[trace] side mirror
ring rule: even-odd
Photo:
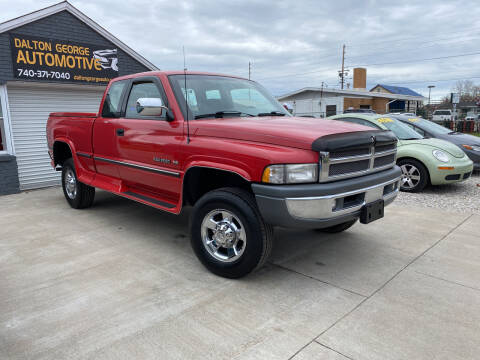
[[[137,113],[143,116],[162,116],[164,111],[168,112],[169,110],[164,104],[161,98],[138,98],[136,105],[136,109]]]

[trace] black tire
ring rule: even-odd
[[[77,180],[75,168],[72,157],[63,162],[62,169],[62,186],[65,198],[71,207],[75,209],[81,209],[90,207],[93,204],[95,195],[95,188],[82,183]],[[74,177],[75,187],[75,192],[66,186],[67,178],[71,179],[72,175]]]
[[[397,164],[402,170],[402,178],[400,182],[400,190],[406,192],[410,192],[414,193],[422,191],[429,182],[429,174],[427,169],[422,163],[417,160],[413,159],[403,159],[397,162]],[[412,169],[414,168],[416,169],[414,173],[408,174],[408,169]],[[415,177],[419,176],[419,180],[413,179],[414,175]]]
[[[358,220],[359,219],[355,219],[346,222],[329,227],[317,229],[319,231],[327,233],[339,233],[344,231],[348,229],[354,225]]]
[[[264,222],[258,209],[254,197],[247,191],[235,188],[222,188],[207,193],[196,202],[191,217],[191,245],[196,255],[203,265],[214,274],[228,278],[240,278],[263,266],[271,253],[273,238],[273,227]],[[209,251],[202,237],[202,225],[210,215],[223,210],[233,215],[232,223],[236,221],[236,225],[244,230],[245,241],[242,253],[236,259],[234,255],[231,261],[221,260]],[[208,237],[214,237],[214,230],[210,230],[203,227],[207,232]],[[228,256],[229,249],[220,247],[220,251],[225,250]],[[222,215],[216,226],[225,220]],[[240,245],[241,240],[237,240]]]

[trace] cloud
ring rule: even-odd
[[[188,69],[248,76],[248,63],[252,62],[252,75],[276,95],[307,86],[320,86],[322,81],[332,87],[338,85],[338,72],[341,62],[341,46],[346,43],[346,64],[348,68],[358,65],[367,65],[368,84],[393,83],[407,86],[426,95],[428,82],[419,83],[420,80],[441,80],[480,75],[477,65],[480,55],[467,56],[431,61],[422,61],[422,59],[480,51],[478,45],[480,25],[475,24],[480,17],[480,8],[476,0],[453,2],[446,0],[420,2],[412,0],[397,2],[373,0],[365,1],[342,0],[338,1],[268,1],[244,0],[216,1],[212,0],[196,1],[141,0],[133,2],[120,2],[112,0],[71,0],[72,4],[162,69],[183,69],[182,46],[186,49]],[[0,22],[54,3],[50,1],[19,0],[15,2],[0,0],[3,4]],[[456,81],[432,82],[436,87],[432,93],[433,97],[440,97],[449,92]],[[384,65],[372,65],[399,61],[413,62]]]

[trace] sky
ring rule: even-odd
[[[229,0],[223,1],[141,0],[135,1],[93,0],[71,0],[72,4],[164,71],[183,69],[183,46],[186,54],[186,65],[189,70],[218,72],[248,77],[250,61],[252,79],[258,81],[277,96],[310,86],[335,88],[339,86],[338,71],[341,67],[342,47],[345,43],[345,63],[347,70],[359,65],[367,68],[367,87],[371,88],[379,83],[408,87],[428,97],[428,85],[435,85],[431,93],[432,99],[439,99],[450,93],[457,79],[468,79],[480,84],[480,7],[478,1],[446,1],[438,0],[408,1],[342,1],[281,1]],[[0,23],[7,20],[56,3],[48,0],[0,0]]]

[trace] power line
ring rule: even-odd
[[[356,55],[348,57],[348,59],[365,57],[375,55],[381,55],[395,53],[400,51],[404,53],[410,51],[421,50],[432,47],[442,45],[451,45],[453,44],[444,44],[434,43],[434,44],[423,46],[415,46],[415,48],[400,48],[389,51],[380,51],[383,50],[389,50],[392,48],[384,48],[378,49],[373,52],[367,53],[362,54],[364,55]],[[462,43],[471,41],[480,38],[478,37],[468,39],[455,41],[453,45],[457,45],[458,43]]]
[[[440,79],[434,80],[426,80],[410,81],[398,82],[382,81],[388,84],[397,85],[409,84],[422,83],[444,82],[450,81],[465,80],[476,79],[480,79],[480,76],[468,76],[464,78]],[[369,83],[374,83],[376,82],[369,81]]]
[[[425,35],[421,35],[423,36],[418,36],[405,38],[395,39],[390,38],[385,40],[376,41],[373,43],[369,42],[363,43],[358,43],[354,45],[353,45],[348,46],[354,48],[356,47],[370,45],[374,45],[387,42],[393,43],[391,42],[400,42],[413,40],[423,38],[425,38]],[[476,28],[472,28],[454,32],[448,32],[449,35],[456,34],[470,33],[474,31],[480,30],[480,27],[474,27]],[[437,34],[435,35],[429,35],[430,39],[434,38],[438,36],[443,36],[443,34]],[[429,40],[432,41],[434,40]]]
[[[392,64],[407,63],[412,63],[424,61],[438,60],[443,59],[467,56],[479,55],[480,53],[480,52],[475,52],[471,53],[466,53],[454,55],[438,57],[428,58],[413,60],[399,61],[383,63],[365,64],[355,65],[351,65],[351,67],[372,66],[388,65]]]
[[[427,58],[412,60],[407,60],[383,63],[363,64],[350,65],[349,67],[376,66],[396,64],[403,63],[413,63],[425,61],[439,60],[443,59],[460,57],[467,56],[479,55],[480,52],[475,52],[471,53],[467,53],[445,56],[439,57]],[[325,68],[321,69],[299,73],[294,73],[268,77],[256,79],[259,80],[263,80],[281,78],[287,77],[308,75],[321,72],[334,71],[336,70],[332,68]]]

